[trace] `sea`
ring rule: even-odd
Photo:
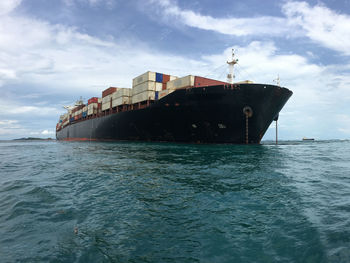
[[[278,144],[266,141],[259,145],[214,145],[136,142],[70,142],[48,141],[10,141],[0,142],[0,262],[221,262],[350,262],[350,141],[282,141]]]

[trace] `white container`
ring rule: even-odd
[[[109,94],[111,95],[108,95],[102,98],[102,104],[110,103],[110,102],[112,98],[112,95],[114,94]]]
[[[166,89],[166,90],[159,91],[158,94],[158,99],[160,99],[166,96],[176,90],[170,90]]]
[[[160,83],[156,82],[156,85],[155,90],[157,91],[161,91],[162,89],[162,87],[163,83]]]
[[[156,74],[155,72],[147,71],[147,72],[133,79],[133,87],[138,85],[144,82],[149,81],[156,81]]]
[[[168,81],[170,81],[174,80],[178,78],[179,77],[170,75],[170,80]]]
[[[84,108],[83,106],[82,112],[86,112],[87,110],[87,106],[85,106]]]
[[[112,95],[112,99],[114,100],[121,97],[128,97],[132,95],[132,89],[126,88],[122,88],[120,89],[114,93]]]
[[[156,89],[156,82],[154,81],[149,81],[142,83],[133,87],[132,90],[132,94],[133,96],[140,93],[147,91],[155,91]],[[161,84],[160,82],[159,84]]]
[[[194,79],[195,77],[191,75],[186,76],[181,78],[178,78],[174,80],[167,82],[167,89],[172,90],[173,90],[186,87],[189,86],[194,86]]]
[[[107,103],[102,103],[102,111],[104,111],[110,109],[110,104],[111,106],[110,102],[105,102]]]
[[[89,104],[88,107],[88,111],[87,115],[97,114],[98,104],[96,103],[91,103],[93,104]]]
[[[132,101],[133,105],[134,103],[138,103],[144,101],[151,100],[155,100],[155,91],[145,91],[143,92],[132,96]]]
[[[112,107],[114,107],[126,104],[130,104],[131,100],[131,97],[125,96],[121,97],[118,98],[114,99],[113,99],[112,103]]]

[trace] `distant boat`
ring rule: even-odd
[[[304,137],[301,139],[304,141],[313,141],[316,139],[312,138],[308,138]]]

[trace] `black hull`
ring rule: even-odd
[[[238,84],[183,89],[177,90],[147,107],[142,109],[126,111],[77,122],[69,125],[56,133],[56,139],[61,140],[107,140],[120,141],[124,140],[133,141],[155,141],[209,143],[234,143],[241,144],[246,143],[248,129],[248,143],[259,143],[269,126],[279,113],[292,94],[290,90],[273,85],[255,84]],[[254,112],[248,120],[248,127],[243,109],[248,105]]]

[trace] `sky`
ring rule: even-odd
[[[131,88],[133,78],[149,70],[178,76],[197,75],[225,81],[227,72],[226,61],[230,58],[231,48],[235,49],[239,62],[235,69],[236,81],[251,80],[257,83],[273,84],[278,75],[281,86],[289,88],[294,93],[281,112],[279,120],[279,139],[298,140],[305,136],[320,139],[350,139],[350,0],[311,0],[307,1],[287,0],[282,1],[268,0],[203,0],[199,1],[169,0],[0,0],[0,140],[27,137],[55,137],[55,127],[60,114],[65,113],[64,105],[71,105],[81,97],[85,100],[95,96],[100,97],[103,90],[111,86]],[[263,139],[275,139],[275,127],[271,125]]]

